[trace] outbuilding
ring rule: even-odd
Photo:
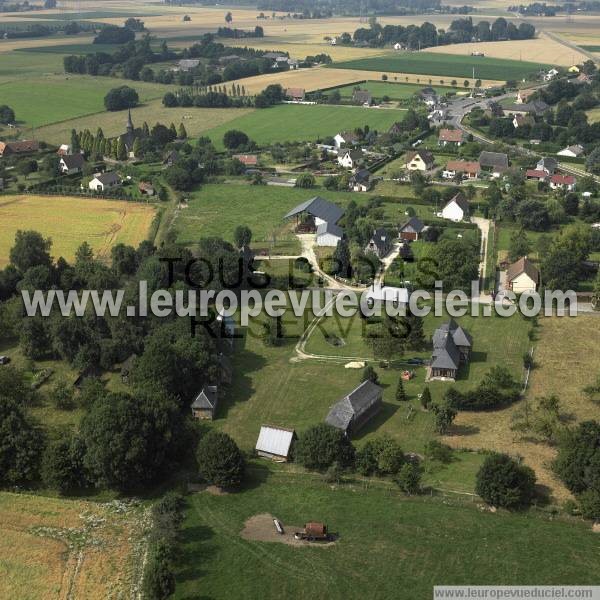
[[[266,425],[261,426],[255,449],[259,456],[283,463],[289,459],[292,446],[297,437],[296,433],[293,429],[289,429]]]

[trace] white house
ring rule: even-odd
[[[358,136],[353,132],[344,131],[339,133],[334,136],[334,141],[336,148],[340,148],[344,145],[349,145],[357,143],[359,140]]]
[[[467,200],[459,191],[444,207],[441,214],[442,218],[453,221],[458,222],[465,220],[469,215],[469,205]]]
[[[363,158],[363,153],[359,150],[347,150],[339,152],[337,160],[339,165],[343,167],[348,169],[352,169],[356,168]]]
[[[584,152],[584,148],[579,144],[575,144],[567,147],[558,152],[557,155],[561,156],[572,157],[579,157]]]
[[[548,72],[544,74],[544,79],[545,81],[549,81],[555,78],[559,73],[558,69],[553,68],[548,71]]]
[[[575,176],[555,174],[550,178],[550,185],[551,189],[565,189],[568,191],[574,191],[576,184]]]
[[[97,173],[92,180],[88,184],[89,189],[93,191],[102,192],[114,187],[120,184],[120,179],[115,171],[108,172],[102,173]]]
[[[535,292],[540,282],[540,274],[538,270],[527,257],[523,257],[508,267],[506,275],[506,287],[511,290],[516,294],[521,294],[527,292]]]
[[[316,235],[316,246],[336,247],[338,243],[343,238],[343,231],[341,227],[331,222],[324,222],[317,226]]]
[[[83,155],[79,154],[67,154],[62,156],[59,161],[59,170],[62,172],[60,173],[69,175],[71,174],[80,173],[85,163]]]
[[[393,45],[393,49],[397,51],[402,50],[406,49],[405,48],[401,43],[397,42]]]

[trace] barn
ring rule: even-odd
[[[261,427],[255,449],[258,456],[281,462],[286,462],[289,458],[291,449],[294,442],[297,438],[295,431],[292,429],[263,425]]]

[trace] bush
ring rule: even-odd
[[[452,460],[452,456],[453,452],[451,447],[444,444],[436,440],[430,440],[425,446],[424,453],[426,458],[446,464],[450,463]]]
[[[200,473],[207,482],[222,487],[232,487],[239,486],[242,482],[245,470],[245,460],[240,450],[232,438],[225,433],[213,431],[206,435],[199,443],[196,456]]]
[[[531,468],[521,464],[504,454],[492,454],[486,458],[476,477],[476,492],[484,501],[493,506],[508,508],[518,508],[528,506],[532,501],[536,479],[535,474]]]
[[[295,460],[300,464],[309,469],[324,470],[336,462],[344,468],[354,465],[355,450],[350,441],[342,431],[329,425],[323,423],[312,427],[303,433],[299,438],[295,447]]]
[[[303,173],[296,178],[295,187],[299,188],[308,189],[313,188],[316,183],[315,178],[312,174],[308,173]]]
[[[579,501],[581,513],[584,518],[594,520],[600,520],[600,491],[590,489],[582,493],[579,497]]]
[[[421,488],[421,484],[422,470],[418,464],[410,462],[406,462],[401,468],[395,478],[397,484],[403,492],[409,495],[419,494]]]
[[[249,138],[244,132],[237,130],[229,130],[224,134],[223,139],[223,143],[227,149],[234,150],[242,146],[246,146],[249,142]]]
[[[384,437],[368,441],[357,453],[356,458],[356,468],[362,474],[366,476],[377,474],[381,476],[390,475],[396,475],[404,463],[404,454],[398,443],[388,437]]]

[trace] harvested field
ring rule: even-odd
[[[0,500],[0,597],[23,600],[83,598],[130,598],[139,584],[145,546],[143,535],[144,511],[137,505],[121,503],[98,504],[84,501],[75,501],[1,492]]]
[[[562,409],[577,421],[600,418],[600,408],[589,401],[582,393],[582,388],[592,383],[600,371],[600,342],[598,336],[598,321],[597,317],[580,315],[576,318],[545,318],[540,320],[539,339],[534,343],[535,351],[534,360],[538,366],[532,372],[526,400],[531,401],[539,397],[556,393],[560,399]],[[525,462],[535,470],[539,483],[548,487],[556,499],[563,500],[571,495],[551,471],[551,462],[555,455],[555,450],[546,444],[526,441],[510,429],[514,412],[522,408],[524,400],[511,407],[493,413],[459,412],[453,427],[456,432],[468,432],[467,434],[446,436],[445,441],[451,445],[475,449],[485,448],[522,456]]]
[[[486,57],[519,61],[524,60],[529,62],[548,63],[561,66],[567,66],[585,61],[587,58],[584,54],[573,51],[569,51],[560,43],[550,39],[543,35],[537,39],[506,42],[492,42],[456,44],[440,47],[426,48],[425,52],[443,53],[444,54],[470,56],[472,51],[483,52]]]
[[[154,207],[142,203],[75,197],[55,197],[28,195],[18,196],[0,196],[0,267],[7,265],[10,249],[13,244],[16,231],[20,229],[30,229],[35,230],[52,239],[51,255],[57,258],[62,256],[68,260],[72,259],[76,250],[83,241],[87,241],[93,249],[96,256],[109,259],[111,247],[120,242],[136,246],[147,237],[155,212]]]
[[[336,541],[324,542],[311,542],[295,539],[294,533],[303,529],[302,526],[289,525],[282,523],[284,530],[284,534],[279,534],[276,529],[273,522],[274,516],[268,513],[263,513],[248,518],[244,524],[244,527],[240,534],[243,539],[255,541],[281,543],[297,547],[330,547],[334,545]]]

